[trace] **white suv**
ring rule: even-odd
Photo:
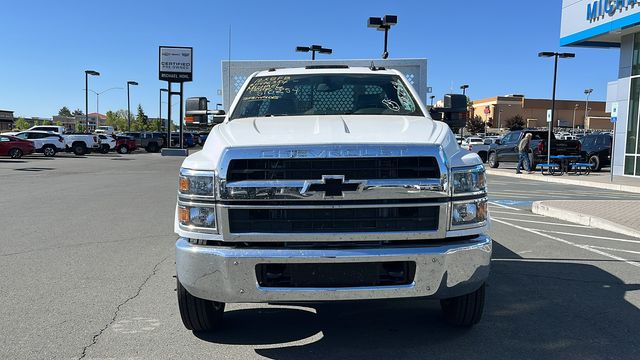
[[[65,143],[62,136],[50,132],[42,131],[22,131],[24,132],[8,133],[5,135],[11,135],[24,140],[29,140],[33,142],[35,151],[43,154],[48,157],[53,157],[57,152],[65,150]]]

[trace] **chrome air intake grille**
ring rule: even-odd
[[[433,231],[438,229],[440,208],[436,206],[424,207],[417,206],[415,207],[398,207],[338,208],[320,208],[314,209],[276,208],[266,209],[262,208],[250,209],[229,209],[229,229],[231,233],[239,234],[246,233],[328,233],[337,232],[344,233],[377,232]]]
[[[320,179],[325,175],[342,175],[347,179],[387,180],[392,179],[436,179],[440,177],[440,171],[438,163],[435,157],[417,157],[376,157],[348,158],[321,158],[311,159],[307,158],[287,159],[235,159],[230,161],[227,173],[227,182],[243,181],[288,180],[315,180]]]

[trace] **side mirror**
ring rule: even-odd
[[[185,120],[187,123],[198,124],[208,124],[208,101],[206,97],[191,97],[186,100],[185,105]]]
[[[215,110],[208,112],[213,115],[212,118],[212,122],[215,124],[219,124],[223,122],[226,116],[226,112],[223,110]]]

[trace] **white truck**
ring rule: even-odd
[[[64,126],[44,125],[34,126],[28,129],[30,131],[42,131],[49,132],[61,135],[63,137],[65,144],[65,150],[71,152],[79,156],[90,152],[94,149],[96,151],[100,149],[100,143],[98,135],[77,133],[67,133]]]
[[[461,149],[447,124],[432,120],[417,94],[400,72],[378,68],[355,68],[322,65],[303,68],[273,69],[252,74],[243,86],[222,123],[213,128],[202,150],[187,157],[180,168],[174,228],[179,237],[176,244],[177,288],[179,308],[184,327],[196,331],[219,329],[226,303],[286,303],[405,298],[438,299],[447,321],[459,326],[472,326],[481,319],[493,242],[487,234],[489,223],[485,170],[478,155]]]

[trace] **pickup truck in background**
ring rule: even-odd
[[[537,164],[546,163],[547,159],[547,152],[548,132],[543,130],[523,130],[510,131],[502,139],[498,140],[489,148],[488,161],[490,167],[495,168],[499,167],[500,163],[507,162],[518,162],[519,151],[518,150],[518,145],[520,141],[527,133],[531,133],[532,137],[530,145],[530,149],[531,171],[535,170]],[[552,132],[551,137],[551,155],[572,155],[581,156],[581,143],[577,140],[557,140]]]
[[[63,136],[66,151],[71,152],[79,156],[89,153],[93,150],[100,150],[100,142],[97,135],[80,133],[67,133],[64,126],[42,125],[40,126],[34,126],[28,129],[28,131],[33,131],[31,130],[49,132]]]

